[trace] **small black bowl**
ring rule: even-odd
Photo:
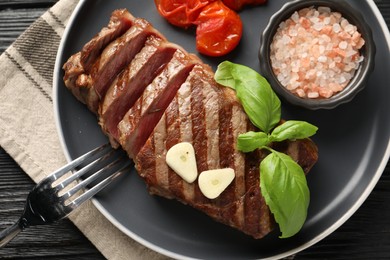
[[[361,14],[344,1],[340,0],[296,0],[287,3],[276,13],[272,16],[266,28],[261,36],[259,53],[260,67],[260,72],[270,83],[275,92],[289,102],[295,105],[314,110],[319,109],[331,109],[341,104],[351,101],[359,91],[365,87],[367,79],[374,67],[374,62],[376,49],[371,30]],[[293,13],[307,7],[313,7],[323,6],[328,7],[333,11],[338,12],[352,24],[355,25],[365,41],[365,45],[360,49],[360,53],[364,58],[354,76],[346,87],[341,91],[328,98],[320,98],[316,99],[302,98],[292,93],[283,86],[278,80],[272,69],[270,58],[270,47],[275,33],[278,28],[280,23],[291,17]]]

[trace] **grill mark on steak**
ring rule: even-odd
[[[245,155],[237,150],[236,143],[239,134],[246,132],[246,124],[247,118],[236,98],[234,91],[228,88],[222,88],[222,95],[223,105],[220,111],[220,125],[219,129],[220,133],[220,147],[219,145],[220,154],[223,154],[220,159],[220,168],[231,168],[235,170],[235,179],[219,197],[217,201],[219,206],[222,207],[221,214],[221,218],[228,219],[223,223],[237,227],[242,227],[244,224],[244,214],[242,198],[245,193]]]
[[[214,86],[221,91],[219,91],[220,107],[219,112],[219,125],[218,129],[219,133],[219,154],[224,155],[219,158],[220,164],[218,168],[231,168],[235,170],[235,176],[237,170],[234,164],[234,153],[235,140],[233,135],[233,131],[232,122],[233,116],[232,112],[233,104],[229,99],[225,97],[226,90],[223,89],[218,86]],[[235,181],[233,181],[221,194],[216,201],[218,206],[224,207],[229,204],[236,200],[235,188],[236,189]]]
[[[194,185],[186,182],[168,167],[165,161],[167,151],[174,145],[180,142],[188,142],[192,143],[192,124],[190,119],[191,111],[190,101],[191,95],[191,90],[192,86],[189,82],[193,73],[192,71],[186,81],[180,87],[175,97],[167,109],[154,130],[152,135],[148,140],[137,156],[135,161],[140,161],[144,160],[143,153],[150,148],[151,143],[150,139],[153,138],[156,158],[156,168],[154,169],[149,168],[140,170],[143,174],[143,178],[150,178],[149,176],[155,176],[156,182],[153,186],[161,187],[159,188],[148,187],[151,193],[161,195],[162,193],[166,197],[171,198],[175,197],[184,203],[194,197]],[[144,166],[141,164],[135,166],[137,167]]]
[[[152,137],[147,140],[144,147],[147,147],[141,155],[140,159],[144,162],[142,166],[146,168],[136,167],[138,171],[139,176],[143,178],[147,186],[150,193],[155,194],[169,198],[169,194],[167,194],[163,191],[167,190],[165,186],[156,185],[158,181],[157,175],[152,173],[164,166],[161,161],[166,159],[159,156],[159,150],[154,148],[160,147],[154,143],[158,140]],[[135,161],[136,165],[137,163],[136,159]]]
[[[155,79],[151,84],[146,87],[142,97],[138,99],[135,105],[128,111],[123,119],[118,125],[120,136],[119,140],[122,146],[127,152],[131,158],[134,158],[146,141],[171,101],[172,101],[178,90],[181,84],[183,84],[193,67],[197,61],[187,54],[180,50],[177,50],[172,59],[163,70]]]
[[[247,132],[247,127],[245,123],[247,119],[246,115],[243,111],[240,105],[236,103],[232,108],[232,118],[233,140],[232,140],[234,152],[235,155],[233,159],[234,161],[234,167],[236,170],[236,175],[235,179],[236,187],[236,197],[242,197],[245,193],[245,154],[238,151],[236,143],[239,135],[243,133]]]
[[[137,18],[134,22],[133,26],[123,34],[123,35],[112,42],[104,49],[98,61],[94,65],[91,71],[91,76],[93,80],[94,88],[101,100],[104,97],[108,88],[114,79],[133,59],[137,53],[141,50],[145,43],[149,35],[156,35],[159,37],[164,39],[164,37],[153,28],[150,23],[143,19]]]
[[[196,73],[191,79],[190,83],[192,84],[191,103],[192,112],[191,115],[192,124],[193,144],[194,149],[196,152],[196,159],[198,172],[200,173],[209,169],[208,166],[208,156],[207,152],[208,150],[207,146],[208,142],[207,137],[208,139],[206,128],[206,113],[204,105],[204,100],[203,83],[201,77]],[[194,189],[194,203],[208,203],[209,200],[202,194],[197,184]],[[199,73],[202,75],[203,73],[200,69]],[[199,67],[195,67],[195,69],[199,69]]]
[[[258,238],[262,237],[271,231],[273,227],[273,221],[271,221],[271,214],[260,191],[259,173],[259,164],[263,157],[263,153],[259,151],[254,152],[246,154],[246,163],[245,180],[246,192],[243,198],[244,208],[244,212],[245,220],[243,228],[242,226],[244,232]]]
[[[219,127],[219,154],[227,154],[227,156],[221,156],[220,161],[220,168],[231,168],[235,169],[233,152],[234,150],[235,142],[233,134],[233,127],[232,123],[233,119],[233,108],[232,104],[228,102],[225,102],[219,111],[220,124]]]
[[[244,123],[247,119],[247,118],[240,105],[236,103],[232,108],[232,121],[231,121],[233,132],[232,136],[233,136],[232,144],[235,156],[233,157],[235,173],[235,178],[234,182],[235,190],[235,196],[237,200],[240,200],[244,195],[246,191],[245,180],[245,154],[238,151],[237,148],[236,141],[239,135],[246,132],[246,124]],[[235,220],[237,226],[240,227],[244,225],[245,219],[243,203],[240,203],[240,201],[237,201],[236,205]]]
[[[219,140],[219,122],[220,120],[219,115],[219,111],[221,106],[220,101],[220,95],[218,89],[212,80],[212,78],[206,78],[211,80],[203,83],[203,90],[205,114],[205,124],[207,139],[207,161],[208,169],[216,169],[220,168]]]
[[[165,141],[167,137],[166,121],[164,115],[160,120],[155,129],[154,132],[149,139],[154,139],[153,147],[155,151],[156,165],[155,169],[151,168],[147,170],[145,168],[145,172],[149,172],[148,175],[155,176],[155,183],[152,185],[159,187],[160,191],[169,191],[169,192],[162,192],[169,198],[173,198],[173,197],[169,190],[168,166],[166,163],[165,158],[166,150]],[[149,147],[148,146],[148,140],[145,146]]]
[[[219,168],[232,168],[235,172],[235,178],[231,184],[220,194],[218,198],[211,201],[209,207],[215,207],[219,209],[218,211],[214,211],[214,218],[219,221],[228,225],[238,227],[242,226],[243,218],[239,216],[244,214],[240,210],[240,204],[239,202],[240,196],[237,196],[237,189],[242,189],[237,185],[244,185],[238,181],[244,173],[239,171],[245,169],[237,165],[235,159],[237,150],[236,149],[236,138],[238,137],[238,133],[237,129],[241,129],[237,125],[242,123],[235,113],[234,115],[234,109],[238,104],[235,99],[235,93],[229,89],[221,87],[214,83],[214,87],[218,96],[220,107],[218,112],[219,121],[219,125],[218,129],[219,133],[219,154],[221,155],[219,161]],[[213,74],[210,77],[213,83]],[[240,157],[243,154],[238,153]],[[246,118],[244,118],[245,123]]]
[[[169,105],[164,114],[165,118],[167,133],[165,144],[165,155],[168,150],[173,146],[178,143],[182,141],[180,134],[180,122],[177,93],[175,97]],[[184,194],[183,183],[183,179],[178,175],[170,168],[168,166],[168,171],[169,189],[172,194],[177,198],[184,201],[185,197]]]
[[[120,9],[114,11],[111,16],[110,20],[107,26],[105,27],[88,42],[84,46],[81,51],[80,63],[84,67],[85,72],[89,74],[92,67],[95,62],[98,58],[105,47],[112,41],[120,36],[132,26],[135,19],[126,9]]]
[[[134,58],[130,64],[118,77],[118,80],[115,80],[107,92],[100,110],[100,123],[102,126],[104,131],[116,141],[119,141],[118,124],[123,118],[126,113],[134,104],[142,94],[144,90],[163,69],[172,57],[177,48],[176,45],[167,42],[154,36],[150,36],[142,49]]]
[[[190,75],[185,83],[183,83],[179,90],[177,95],[180,123],[180,137],[182,142],[187,142],[192,143],[193,137],[192,131],[191,110],[192,112],[191,105],[191,97],[192,85],[188,81],[191,76],[191,73]],[[194,185],[188,183],[184,181],[182,182],[183,190],[183,195],[184,199],[188,201],[194,199]],[[195,65],[193,72],[196,67]]]

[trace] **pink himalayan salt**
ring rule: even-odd
[[[351,24],[338,12],[333,12],[327,7],[317,7],[319,8],[309,7],[293,13],[291,17],[280,24],[270,47],[271,51],[271,63],[274,72],[281,84],[294,94],[300,97],[313,99],[320,98],[328,98],[341,91],[345,88],[353,77],[363,59],[359,51],[364,46],[365,42],[355,26]]]

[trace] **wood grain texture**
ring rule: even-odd
[[[41,8],[44,10],[51,6],[59,0],[29,0],[31,1],[25,0],[1,0],[0,3],[0,9],[10,8],[14,9],[21,8]]]
[[[348,221],[332,234],[315,245],[296,255],[295,259],[390,259],[390,168],[389,163],[379,182],[372,193],[362,206]],[[69,220],[64,220],[58,223],[49,226],[33,227],[22,233],[4,248],[0,250],[0,259],[103,259],[102,255],[97,250]],[[33,187],[34,183],[2,148],[0,148],[0,229],[4,228],[18,219],[23,210],[26,197],[29,191]],[[58,0],[0,0],[0,54],[4,51],[23,31],[45,11]],[[375,0],[384,17],[389,27],[390,24],[390,0]]]
[[[0,53],[4,52],[4,51],[32,22],[36,20],[36,18],[40,16],[45,9],[43,8],[25,8],[21,9],[5,9],[0,11]]]

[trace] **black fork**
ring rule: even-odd
[[[56,171],[37,184],[31,191],[28,196],[23,214],[17,222],[0,233],[0,247],[4,246],[18,234],[26,228],[32,226],[50,224],[66,217],[75,209],[88,200],[119,176],[130,169],[132,161],[123,153],[113,150],[109,144],[105,144],[90,151],[74,160]],[[79,177],[89,174],[89,176],[82,180]]]

